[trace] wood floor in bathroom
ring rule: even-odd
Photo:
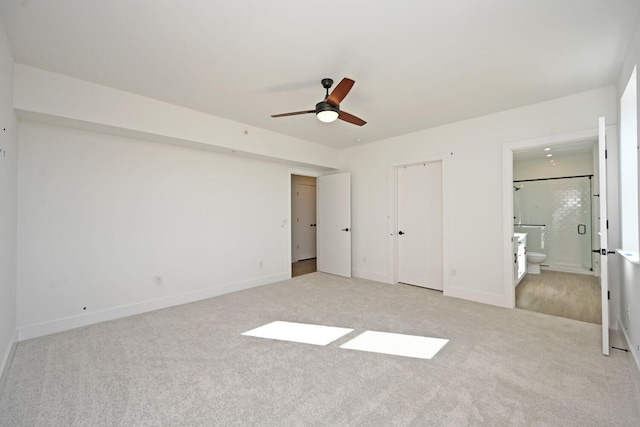
[[[516,307],[526,310],[598,324],[601,324],[601,301],[600,286],[597,276],[542,270],[540,275],[527,274],[516,288]]]

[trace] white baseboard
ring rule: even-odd
[[[592,270],[586,270],[585,268],[569,265],[557,264],[555,265],[541,266],[541,270],[553,271],[558,272],[564,272],[568,273],[581,274],[594,276],[597,274]]]
[[[392,284],[395,282],[387,275],[381,274],[363,270],[357,270],[353,269],[352,272],[352,276],[358,278],[375,281],[388,284]]]
[[[456,287],[446,286],[443,293],[446,296],[459,298],[472,301],[496,306],[510,308],[510,305],[506,305],[505,299],[504,295],[491,294],[472,290],[459,288]]]
[[[636,373],[640,377],[640,353],[634,346],[631,339],[620,318],[618,318],[619,331],[621,330],[625,339],[629,351],[632,355],[638,370]]]
[[[290,271],[274,275],[262,277],[242,282],[233,283],[170,296],[106,309],[98,311],[31,325],[19,327],[17,336],[19,341],[25,340],[102,322],[121,318],[170,307],[198,301],[238,291],[290,279]]]
[[[2,359],[0,366],[0,390],[6,378],[6,374],[8,370],[16,348],[18,339],[18,331],[14,330],[8,346]]]
[[[448,283],[445,283],[443,295],[483,303],[491,305],[510,308],[510,306],[506,305],[504,295],[491,294],[458,288],[451,288]],[[393,278],[387,275],[372,272],[363,270],[354,270],[352,272],[352,276],[358,278],[366,279],[388,284],[395,284]]]

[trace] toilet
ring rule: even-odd
[[[546,259],[546,254],[542,253],[534,252],[526,252],[527,266],[527,273],[532,274],[540,274],[540,266],[542,262]]]

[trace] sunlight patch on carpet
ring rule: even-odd
[[[450,341],[447,339],[434,338],[373,331],[366,331],[340,346],[342,348],[370,352],[402,356],[425,359],[431,359]]]
[[[242,335],[263,338],[302,343],[324,346],[353,331],[352,329],[310,324],[298,323],[282,321],[275,321],[243,333]]]

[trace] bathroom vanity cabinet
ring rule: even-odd
[[[527,266],[526,253],[526,243],[527,233],[514,233],[513,243],[514,261],[514,277],[515,279],[514,286],[517,286],[525,275]]]

